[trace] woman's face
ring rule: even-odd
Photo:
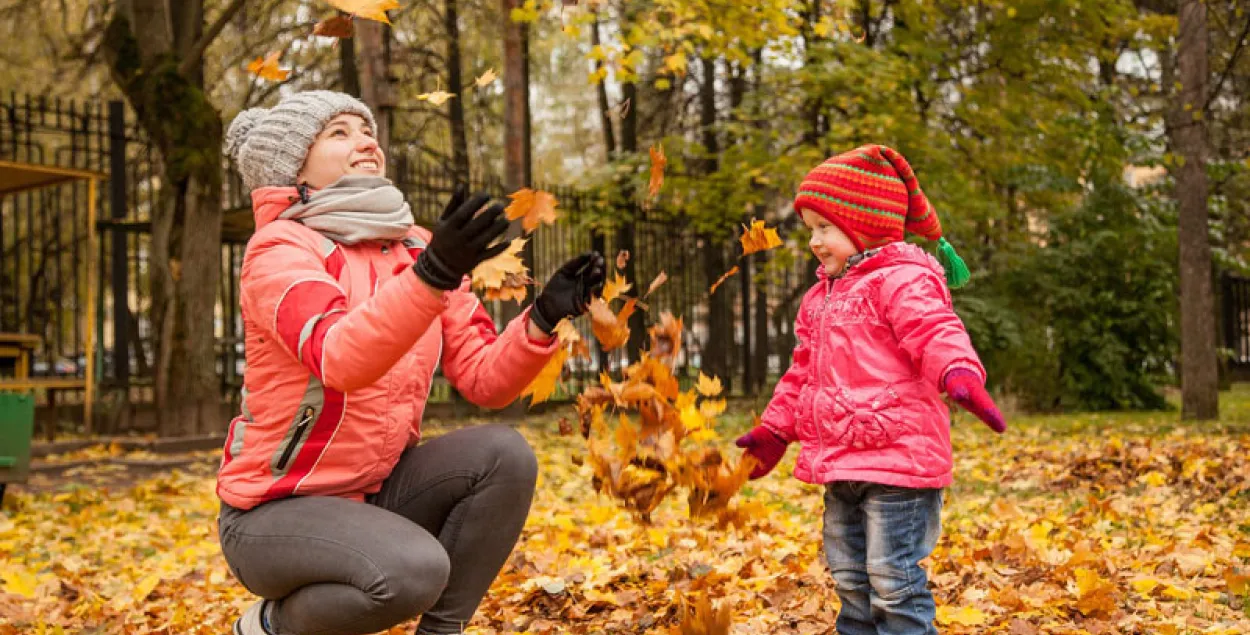
[[[324,188],[346,175],[385,176],[385,157],[368,123],[361,116],[344,113],[333,118],[317,136],[308,153],[297,179],[297,183],[304,184],[316,189]]]
[[[815,256],[825,269],[825,273],[830,276],[839,274],[845,266],[847,260],[859,251],[851,239],[838,227],[816,212],[804,209],[801,213],[804,222],[812,233],[809,246]]]

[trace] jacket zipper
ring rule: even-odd
[[[290,442],[283,452],[277,465],[279,471],[284,470],[305,431],[312,419],[314,412],[312,407],[306,407],[303,418],[297,424]]]

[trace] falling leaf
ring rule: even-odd
[[[617,120],[624,120],[630,111],[631,105],[631,99],[625,99],[625,100],[613,108],[610,114]],[[601,69],[606,77],[606,67]]]
[[[476,78],[474,83],[477,88],[483,88],[488,86],[495,82],[498,78],[497,74],[493,68],[490,68],[480,76]]]
[[[628,318],[634,312],[636,301],[632,299],[628,300],[619,313],[614,314],[606,302],[599,298],[595,298],[591,303],[589,310],[592,322],[592,330],[605,351],[611,351],[624,345],[628,340],[630,333],[628,325]]]
[[[328,3],[342,11],[362,18],[390,24],[389,20],[385,12],[400,7],[398,0],[327,0]]]
[[[658,144],[650,147],[649,152],[651,161],[650,172],[650,177],[648,189],[648,197],[653,199],[657,196],[663,185],[667,159],[663,150],[662,145]]]
[[[561,417],[558,421],[558,431],[561,436],[569,436],[573,434],[573,426],[570,420],[566,417]]]
[[[317,23],[314,27],[313,34],[318,36],[338,38],[342,39],[354,37],[354,22],[350,15],[337,15],[323,20]]]
[[[625,277],[618,273],[611,279],[607,280],[603,288],[602,297],[605,302],[610,302],[618,298],[625,292],[629,291],[633,285],[627,281]]]
[[[620,270],[624,270],[627,266],[630,259],[631,255],[629,250],[620,250],[617,255],[616,260],[616,269]]]
[[[569,353],[565,348],[560,347],[539,373],[525,389],[520,396],[531,396],[531,407],[548,400],[555,390]]]
[[[643,297],[647,297],[659,287],[663,285],[669,279],[665,271],[661,271],[649,286],[647,291]]]
[[[444,91],[440,89],[429,93],[418,94],[416,99],[428,101],[436,106],[441,106],[451,99],[455,97],[455,94]]]
[[[683,327],[683,319],[675,319],[670,312],[664,311],[661,315],[659,324],[651,328],[649,332],[651,339],[650,353],[658,358],[671,361],[675,361],[681,350]]]
[[[777,247],[783,244],[775,228],[766,228],[764,221],[752,219],[749,229],[744,226],[744,232],[740,239],[743,250],[743,255],[748,255],[757,252]]]
[[[247,65],[247,70],[251,73],[269,81],[284,81],[289,77],[290,71],[287,69],[281,69],[278,65],[282,53],[279,51],[269,53],[263,58],[258,57]]]
[[[718,395],[723,391],[723,387],[721,381],[718,377],[709,377],[700,372],[697,383],[696,388],[699,393],[706,397],[714,397]]]
[[[582,340],[581,334],[575,327],[570,319],[566,317],[560,320],[557,324],[554,330],[559,342],[563,344],[568,344],[578,342]]]
[[[734,266],[717,280],[711,287],[709,291],[709,295],[714,294],[719,286],[730,277],[740,272],[738,266]]]
[[[541,223],[554,224],[558,217],[556,210],[558,203],[556,197],[545,191],[523,188],[508,196],[513,200],[505,210],[508,220],[522,219],[522,227],[527,234],[535,230]]]
[[[528,279],[528,271],[519,255],[528,240],[523,238],[514,238],[504,252],[489,260],[483,262],[473,269],[471,276],[472,280],[472,287],[477,290],[501,289],[510,282],[515,285],[517,281],[516,276],[524,276]],[[509,276],[515,276],[510,281]]]

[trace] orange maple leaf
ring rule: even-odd
[[[629,250],[620,250],[617,255],[616,260],[616,269],[621,270],[625,269],[630,259],[631,255]]]
[[[679,354],[681,349],[683,326],[683,319],[675,319],[670,312],[664,311],[660,317],[660,323],[650,329],[651,342],[650,353],[658,358],[669,360],[675,360]]]
[[[610,302],[631,289],[633,285],[627,281],[625,277],[617,273],[614,278],[607,281],[603,288],[602,297],[605,302]]]
[[[635,309],[636,300],[632,299],[628,300],[619,312],[614,315],[607,303],[599,298],[595,298],[591,303],[589,310],[592,322],[592,330],[606,352],[623,346],[628,340],[630,333],[628,325],[628,319]]]
[[[764,221],[752,219],[749,227],[744,226],[744,232],[740,239],[743,249],[743,255],[748,255],[756,252],[774,248],[783,244],[775,228],[766,228]]]
[[[339,15],[328,18],[317,23],[314,27],[313,34],[325,37],[346,38],[352,38],[354,35],[354,21],[350,15]]]
[[[667,272],[661,271],[649,286],[647,291],[643,297],[647,297],[659,287],[666,283],[668,279]]]
[[[667,159],[663,150],[662,145],[658,144],[650,147],[649,152],[651,160],[650,177],[648,192],[649,198],[655,198],[658,194],[663,185],[664,179],[664,174],[667,163]]]
[[[672,635],[726,635],[730,632],[731,618],[728,603],[723,601],[719,607],[713,606],[706,587],[700,596],[692,603],[685,596],[680,599],[681,613],[681,620],[678,626],[671,630]]]
[[[327,0],[328,3],[342,11],[362,18],[390,24],[389,20],[385,12],[400,7],[398,0]]]
[[[726,280],[739,272],[739,266],[734,266],[717,280],[711,287],[709,291],[709,295],[714,294],[719,286]]]
[[[529,188],[523,188],[508,196],[513,200],[505,210],[506,215],[509,220],[522,219],[522,227],[527,234],[535,230],[540,223],[553,224],[557,221],[557,213],[555,209],[558,204],[556,197],[549,193],[541,190],[536,191]]]
[[[269,81],[285,81],[289,76],[291,70],[279,68],[278,63],[282,53],[281,51],[269,52],[264,58],[259,57],[250,62],[246,67],[249,72]]]

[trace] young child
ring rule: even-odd
[[[819,280],[804,297],[796,321],[797,342],[792,365],[780,381],[759,425],[735,442],[759,463],[750,478],[761,478],[775,467],[793,440],[802,445],[793,474],[805,482],[826,485],[823,542],[842,606],[836,625],[839,635],[893,635],[934,634],[935,605],[920,561],[932,552],[939,535],[943,488],[953,481],[949,412],[940,395],[943,391],[998,433],[1005,431],[1005,420],[984,388],[985,372],[960,319],[953,311],[947,283],[956,288],[967,281],[968,271],[942,236],[938,219],[905,158],[887,146],[869,145],[833,157],[811,171],[801,184],[794,206],[812,232],[810,248],[820,263]],[[903,241],[905,231],[939,242],[940,263],[918,247]]]

